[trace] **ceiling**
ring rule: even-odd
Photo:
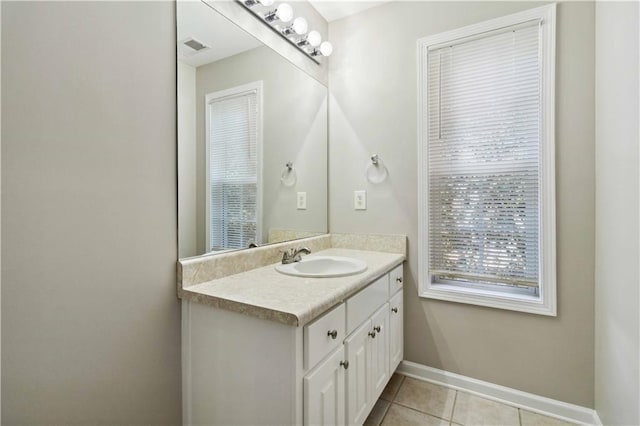
[[[178,60],[194,67],[201,66],[263,45],[257,39],[245,32],[201,1],[177,1],[177,20]],[[184,41],[192,38],[209,47],[200,51],[196,51],[184,45]]]
[[[320,14],[329,22],[344,18],[345,17],[356,14],[367,9],[378,6],[393,0],[378,0],[374,1],[364,0],[351,0],[347,1],[335,0],[308,0]]]

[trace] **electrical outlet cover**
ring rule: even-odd
[[[357,210],[366,210],[366,191],[364,190],[356,190],[358,191],[354,191],[354,209]]]
[[[297,195],[297,209],[300,210],[305,210],[307,207],[307,196],[306,192],[298,192]]]

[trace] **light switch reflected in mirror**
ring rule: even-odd
[[[260,245],[327,233],[327,88],[316,80],[204,3],[179,1],[177,5],[178,59],[179,257],[247,248],[252,244]],[[296,195],[301,192],[309,194],[306,209],[298,209]],[[288,163],[296,164],[284,177],[283,165]]]

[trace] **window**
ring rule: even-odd
[[[419,244],[420,294],[425,297],[556,316],[555,285],[554,94],[555,20],[555,5],[549,5],[418,40],[420,133],[419,137],[420,203]]]
[[[244,248],[257,241],[260,234],[260,219],[261,191],[259,185],[261,140],[261,81],[206,95],[207,130],[207,246],[210,251]]]

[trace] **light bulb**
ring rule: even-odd
[[[286,3],[282,3],[277,7],[276,14],[277,18],[282,22],[288,22],[292,19],[293,15],[293,11],[292,7],[288,4]]]
[[[313,30],[315,31],[308,32],[310,33],[307,36],[307,41],[312,47],[316,47],[320,45],[322,40],[321,38],[321,34],[317,31]]]
[[[259,3],[263,6],[267,7],[271,6],[274,2],[274,0],[258,0]]]
[[[306,33],[308,28],[308,24],[305,18],[301,17],[297,17],[293,22],[292,26],[295,33],[299,35],[302,35]]]
[[[320,48],[320,52],[323,56],[327,57],[331,55],[333,51],[333,47],[331,43],[327,41],[321,43]]]

